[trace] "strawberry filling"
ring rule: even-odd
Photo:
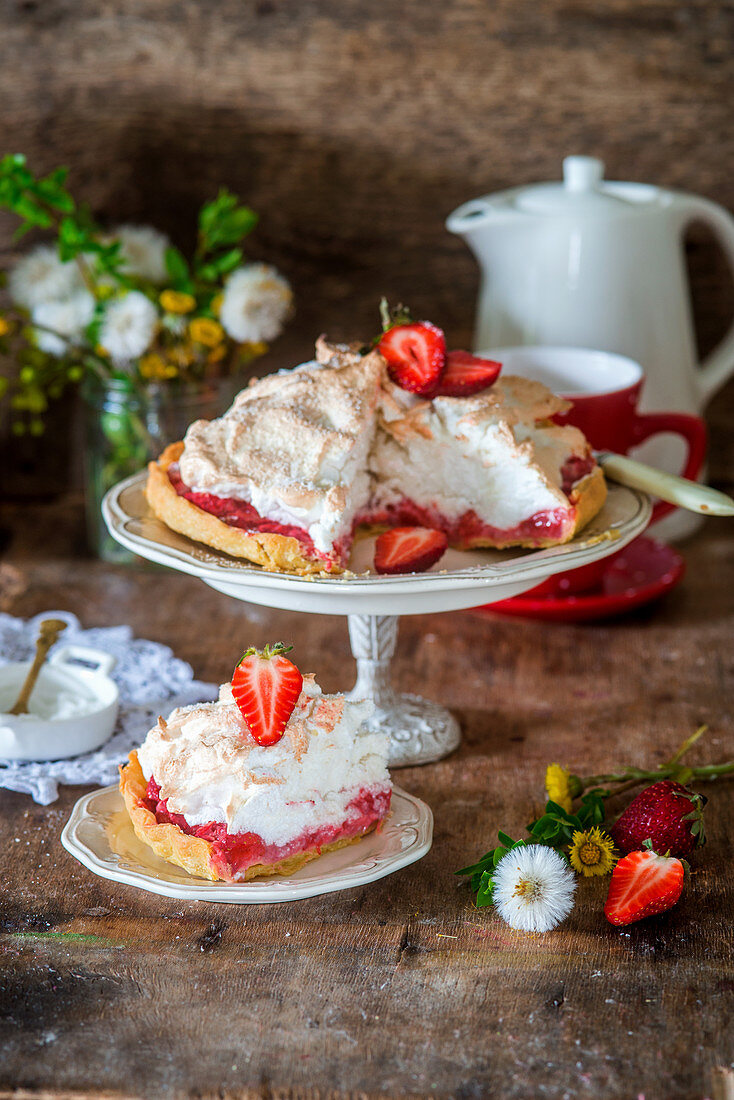
[[[143,804],[155,817],[159,824],[172,824],[188,835],[199,837],[211,844],[211,863],[221,878],[231,881],[241,878],[245,871],[254,864],[273,864],[301,852],[318,850],[338,840],[353,838],[364,834],[387,815],[391,798],[391,789],[371,790],[364,787],[347,806],[345,820],[339,825],[325,825],[305,832],[284,845],[267,844],[257,833],[230,834],[225,824],[216,822],[193,826],[189,825],[184,816],[168,810],[167,801],[160,798],[160,787],[152,776],[148,782]]]
[[[221,497],[214,494],[194,491],[187,486],[181,479],[178,463],[173,463],[168,468],[168,477],[177,494],[231,526],[250,532],[260,532],[273,533],[297,539],[302,545],[306,556],[323,562],[327,570],[336,562],[341,561],[342,549],[347,555],[351,542],[350,538],[344,547],[339,543],[335,544],[334,551],[331,555],[323,554],[317,550],[310,536],[306,530],[298,526],[285,524],[264,517],[248,502],[234,498]]]
[[[347,562],[354,531],[361,524],[409,525],[434,528],[445,532],[451,544],[457,548],[468,548],[484,540],[496,543],[529,542],[562,539],[573,525],[573,513],[564,508],[541,510],[511,528],[497,528],[482,521],[472,509],[455,519],[449,519],[435,509],[420,505],[408,499],[384,508],[366,509],[356,517],[351,533],[335,543],[332,554],[325,554],[317,550],[306,529],[262,517],[249,502],[191,490],[181,479],[177,463],[168,467],[169,479],[177,494],[231,526],[247,531],[270,532],[297,539],[303,545],[305,556],[323,562],[327,571],[336,563]],[[577,482],[592,472],[596,464],[592,455],[583,456],[571,455],[562,468],[562,491],[569,497]]]
[[[593,455],[589,454],[585,456],[573,455],[569,457],[561,468],[562,484],[562,490],[568,497],[577,483],[592,472],[596,465]]]
[[[459,549],[472,547],[485,540],[495,543],[551,539],[562,538],[573,523],[572,513],[563,508],[540,511],[513,527],[500,529],[484,523],[473,510],[466,511],[457,519],[449,519],[436,510],[405,499],[399,503],[358,516],[359,522],[395,526],[414,526],[435,528],[445,532],[451,545]]]

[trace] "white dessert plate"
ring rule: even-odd
[[[323,855],[291,875],[258,879],[243,883],[212,882],[192,876],[176,866],[161,859],[136,837],[117,785],[113,785],[84,796],[76,803],[60,838],[67,851],[98,876],[133,886],[151,893],[184,900],[249,904],[291,901],[361,886],[384,877],[422,858],[432,848],[433,816],[428,805],[398,787],[394,787],[390,815],[381,829],[344,848]]]
[[[303,577],[281,572],[269,572],[247,562],[235,559],[174,532],[153,514],[143,494],[147,473],[142,471],[115,486],[104,498],[102,512],[111,534],[122,545],[142,557],[198,577],[217,590],[242,600],[277,608],[331,614],[397,615],[461,609],[505,599],[530,589],[553,574],[573,569],[617,552],[646,528],[651,514],[651,502],[645,493],[610,483],[607,501],[598,515],[570,543],[541,550],[522,549],[461,551],[450,549],[433,569],[424,573],[385,577],[370,571],[374,548],[371,537],[356,540],[350,563],[351,575]]]

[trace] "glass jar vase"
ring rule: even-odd
[[[213,419],[225,412],[246,379],[241,376],[209,381],[180,381],[137,383],[129,379],[88,377],[82,388],[85,417],[85,506],[90,549],[103,560],[113,562],[131,562],[135,556],[112,539],[107,531],[101,512],[102,500],[107,491],[120,481],[144,468],[148,461],[158,456],[168,444],[182,439],[190,423],[198,419]]]

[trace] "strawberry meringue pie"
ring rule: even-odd
[[[222,685],[217,702],[174,709],[167,719],[160,718],[121,771],[120,788],[137,837],[164,859],[204,879],[237,882],[260,876],[290,874],[321,854],[353,843],[377,827],[390,811],[391,783],[386,767],[388,735],[369,731],[364,724],[373,704],[322,693],[312,675],[303,676],[284,655],[285,647],[277,646],[262,651],[249,650],[236,669],[232,682]]]
[[[442,531],[455,549],[519,546],[533,548],[568,542],[602,508],[606,495],[605,480],[581,431],[552,421],[570,406],[539,382],[517,377],[498,377],[501,365],[460,352],[445,352],[434,326],[423,323],[392,327],[372,351],[318,340],[315,360],[252,382],[219,420],[193,422],[182,441],[169,446],[150,468],[146,494],[153,511],[172,529],[235,557],[247,559],[267,569],[305,574],[345,570],[354,536],[366,526],[401,527],[410,525]]]

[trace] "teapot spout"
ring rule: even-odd
[[[470,201],[457,208],[446,220],[448,230],[464,238],[485,273],[492,264],[505,255],[507,240],[516,240],[518,232],[525,226],[527,219],[520,219],[512,207],[505,203],[499,203],[489,198],[479,198]]]
[[[491,222],[497,220],[497,209],[487,198],[478,198],[469,201],[456,208],[448,217],[446,221],[446,227],[452,233],[469,238],[479,229],[483,229]]]

